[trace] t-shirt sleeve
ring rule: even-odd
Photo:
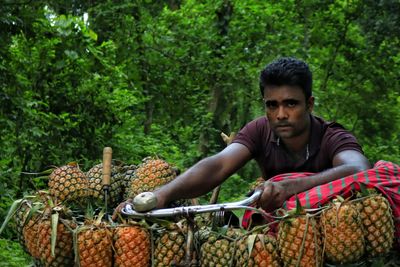
[[[262,120],[254,120],[245,125],[238,133],[235,137],[233,141],[233,143],[239,143],[246,146],[249,150],[253,156],[256,156],[259,152],[261,144],[260,142],[262,139],[262,134],[264,126]]]
[[[336,128],[329,129],[324,144],[327,149],[330,158],[333,159],[334,156],[339,153],[346,150],[355,150],[363,154],[363,151],[356,138],[351,133],[344,129],[343,128],[335,127]]]

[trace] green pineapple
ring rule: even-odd
[[[103,183],[103,164],[97,164],[90,169],[86,174],[88,178],[88,196],[97,201],[101,206],[104,202],[104,196],[105,198]],[[113,164],[111,167],[111,174],[109,190],[108,201],[109,205],[113,206],[119,204],[123,199],[123,194],[125,186],[124,181],[124,176],[120,172],[119,168]]]
[[[235,249],[235,241],[240,235],[240,229],[228,228],[226,234],[222,235],[214,232],[211,232],[206,242],[201,245],[200,252],[200,262],[202,267],[206,267],[217,266],[224,267],[233,266],[230,264],[234,263]]]

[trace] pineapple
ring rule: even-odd
[[[237,241],[236,260],[237,258],[236,267],[259,267],[264,266],[277,267],[281,266],[277,248],[277,242],[275,237],[269,234],[264,234],[261,233],[257,234],[247,235]]]
[[[151,251],[150,235],[146,229],[140,226],[136,225],[123,225],[117,227],[114,232],[114,247],[115,251],[114,256],[114,267],[144,267],[150,265]]]
[[[185,235],[186,229],[183,229],[180,223],[169,225],[162,233],[160,237],[156,240],[155,244],[154,261],[154,266],[157,267],[167,266],[171,266],[171,264],[181,264],[185,257],[186,239]]]
[[[40,249],[39,251],[40,246],[39,241],[38,222],[40,218],[41,217],[37,214],[33,214],[31,218],[29,218],[27,222],[23,228],[23,238],[25,241],[25,245],[30,255],[35,259],[40,259]]]
[[[101,222],[101,216],[95,221],[90,219],[86,221],[84,225],[79,228],[77,234],[77,243],[78,251],[79,267],[94,267],[98,266],[107,267],[107,266],[111,267],[113,259],[112,252],[112,232],[104,222]]]
[[[25,244],[25,240],[23,234],[23,229],[25,225],[27,222],[29,214],[32,209],[32,202],[28,200],[24,199],[21,203],[15,214],[16,226],[16,228],[18,240],[22,247],[25,252],[29,252]]]
[[[319,226],[319,222],[315,215],[307,214],[299,214],[284,220],[279,223],[278,238],[278,245],[281,259],[285,267],[286,266],[302,266],[307,267],[318,266],[322,266],[322,260],[321,235]]]
[[[161,159],[151,158],[145,158],[142,163],[138,167],[135,172],[135,178],[131,182],[130,186],[129,197],[134,197],[140,193],[148,191],[152,191],[165,184],[173,180],[176,176],[176,171],[165,161]]]
[[[73,266],[74,262],[73,243],[73,236],[70,230],[75,227],[74,223],[69,222],[68,220],[64,220],[57,222],[57,226],[56,241],[54,249],[54,256],[52,253],[51,243],[52,235],[52,220],[50,220],[50,217],[45,216],[39,221],[37,229],[38,231],[38,238],[39,250],[40,258],[44,266],[65,267]]]
[[[360,212],[361,220],[365,229],[366,249],[368,255],[374,257],[388,253],[393,246],[394,238],[394,224],[390,204],[386,198],[379,194],[375,194],[356,202]]]
[[[135,177],[135,172],[137,168],[137,166],[135,165],[126,165],[122,167],[120,172],[123,176],[122,181],[123,179],[122,185],[123,183],[123,198],[125,199],[129,198],[129,188],[132,181]]]
[[[87,179],[85,174],[81,171],[76,163],[70,163],[66,165],[58,168],[57,168],[50,174],[48,183],[50,194],[55,197],[58,201],[62,202],[66,200],[76,200],[86,196],[87,192]]]
[[[235,239],[239,237],[238,229],[229,228],[226,233],[226,235],[221,235],[214,232],[211,232],[206,242],[201,245],[200,252],[200,258],[201,266],[204,267],[218,266],[223,267],[234,266],[232,265],[235,253]]]
[[[88,178],[88,195],[99,201],[101,204],[104,203],[103,177],[103,164],[97,164],[90,169],[86,174]],[[124,177],[119,171],[118,167],[111,165],[111,176],[109,192],[109,198],[108,200],[111,206],[120,203],[123,199],[124,180],[123,182]]]
[[[327,260],[333,263],[345,264],[357,261],[364,255],[365,249],[363,230],[358,210],[353,202],[345,202],[339,198],[334,200],[331,207],[323,212],[321,218],[321,224],[322,224],[325,241],[325,253]]]

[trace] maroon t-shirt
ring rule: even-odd
[[[250,122],[238,133],[233,142],[245,145],[249,150],[260,167],[263,177],[267,179],[278,174],[293,172],[320,172],[327,169],[332,168],[332,161],[334,156],[338,153],[344,150],[355,150],[363,153],[362,149],[354,136],[343,128],[340,124],[332,122],[327,122],[318,117],[311,115],[311,137],[308,146],[308,159],[305,158],[297,162],[288,152],[271,129],[268,121],[266,117],[261,117]]]

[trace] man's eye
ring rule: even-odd
[[[267,101],[265,102],[266,108],[271,109],[272,109],[277,107],[277,103],[275,103],[277,102]]]
[[[298,101],[288,101],[287,104],[288,107],[295,107],[298,103]]]

